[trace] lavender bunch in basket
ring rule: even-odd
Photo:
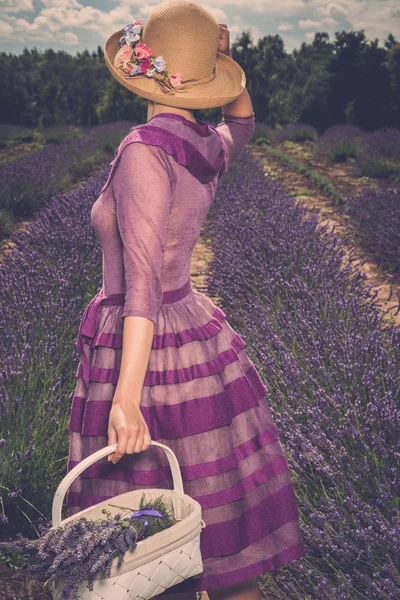
[[[66,581],[62,591],[61,600],[77,600],[78,588],[82,581],[88,580],[88,589],[93,592],[93,582],[95,574],[103,571],[105,577],[110,577],[113,560],[118,556],[118,567],[122,564],[127,551],[133,551],[140,540],[169,527],[177,521],[168,512],[160,496],[144,507],[144,493],[140,502],[140,507],[128,517],[122,517],[120,512],[114,516],[106,509],[101,510],[106,515],[106,519],[89,520],[84,517],[75,518],[64,525],[48,529],[39,539],[31,540],[24,538],[0,543],[0,550],[18,555],[24,562],[23,568],[36,577],[53,578],[65,577]],[[131,512],[135,509],[115,506]]]

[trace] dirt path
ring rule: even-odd
[[[349,262],[367,277],[364,281],[365,287],[374,286],[370,294],[378,292],[375,300],[376,304],[383,312],[386,320],[391,320],[400,325],[400,311],[395,314],[399,307],[400,291],[400,285],[390,281],[389,276],[382,272],[376,263],[366,257],[364,252],[357,244],[357,233],[352,225],[349,216],[340,214],[334,201],[320,191],[306,176],[294,171],[256,144],[247,145],[255,158],[260,160],[267,175],[277,179],[284,189],[311,212],[317,214],[320,218],[319,223],[321,227],[328,224],[329,230],[337,234],[343,246],[344,254],[342,263],[345,267]],[[354,167],[346,164],[329,166],[310,157],[310,152],[307,146],[301,148],[297,145],[282,148],[286,152],[327,177],[341,194],[343,198],[355,192],[366,182],[363,178],[359,178]]]

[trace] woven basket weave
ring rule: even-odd
[[[122,510],[108,505],[109,503],[127,507],[138,508],[143,493],[145,493],[145,502],[150,502],[161,495],[168,511],[172,511],[177,523],[166,529],[141,540],[133,551],[126,552],[123,564],[118,567],[118,556],[113,561],[110,577],[104,577],[104,572],[97,573],[94,578],[93,592],[88,589],[86,580],[81,583],[78,590],[79,600],[147,600],[162,593],[168,588],[203,572],[203,565],[200,547],[200,533],[206,525],[201,517],[201,505],[183,492],[183,484],[178,461],[173,451],[166,445],[151,440],[151,445],[161,447],[167,456],[173,479],[173,489],[151,489],[131,491],[114,497],[81,511],[62,521],[61,510],[65,495],[71,484],[87,467],[116,450],[117,443],[108,446],[89,456],[73,468],[59,484],[54,497],[52,509],[52,523],[53,529],[70,521],[84,516],[88,519],[103,519],[107,517],[101,512],[104,507],[114,516]],[[46,581],[45,585],[51,592],[54,600],[60,600],[66,577],[52,577]]]

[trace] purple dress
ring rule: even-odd
[[[230,585],[277,568],[304,555],[305,551],[294,489],[277,429],[267,403],[268,390],[246,352],[244,339],[230,326],[223,310],[215,305],[208,296],[191,288],[190,259],[202,225],[215,195],[218,181],[237,158],[251,138],[255,124],[255,117],[238,118],[225,115],[216,128],[199,120],[194,123],[179,115],[161,112],[145,123],[134,127],[119,146],[107,181],[92,208],[91,219],[103,249],[103,286],[84,311],[78,335],[77,346],[81,353],[69,425],[70,437],[69,470],[90,454],[108,445],[108,418],[118,377],[122,350],[123,317],[140,314],[155,323],[154,337],[141,398],[141,409],[150,431],[151,439],[169,446],[178,458],[185,492],[200,503],[206,525],[200,536],[204,572],[168,589],[167,593],[208,590]],[[105,458],[88,468],[72,485],[67,495],[69,515],[104,500],[133,489],[159,488],[172,489],[172,478],[166,456],[160,448],[150,447],[145,452],[126,455],[115,466]]]

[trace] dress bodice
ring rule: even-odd
[[[92,208],[91,220],[103,249],[103,290],[105,294],[125,293],[125,303],[122,316],[135,315],[147,317],[155,322],[161,305],[163,292],[181,287],[190,278],[190,258],[202,226],[215,195],[218,182],[249,141],[254,130],[255,122],[254,116],[241,118],[224,115],[222,122],[216,128],[201,121],[196,124],[179,115],[171,113],[158,113],[145,124],[134,127],[119,145],[106,183]]]

